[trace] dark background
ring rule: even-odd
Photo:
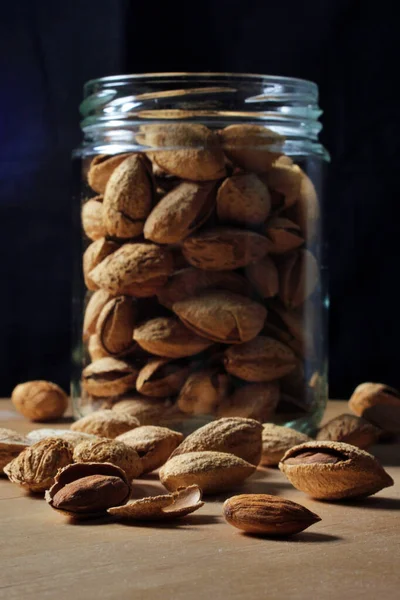
[[[18,0],[2,1],[0,14],[0,221],[1,225],[0,282],[1,331],[0,336],[0,395],[8,395],[15,383],[34,378],[47,378],[68,387],[69,373],[71,298],[71,150],[80,144],[78,108],[85,80],[106,75],[152,71],[237,71],[292,76],[315,80],[320,87],[320,105],[324,108],[322,141],[333,157],[326,186],[326,221],[328,229],[331,309],[330,318],[330,385],[332,397],[348,397],[355,385],[364,380],[377,380],[399,387],[398,344],[399,333],[398,269],[399,251],[399,109],[393,82],[399,57],[397,21],[392,1],[319,0],[253,1],[204,0],[200,3],[120,0]]]

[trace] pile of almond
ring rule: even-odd
[[[25,437],[12,430],[0,429],[0,472],[30,493],[44,495],[50,507],[74,520],[103,517],[134,522],[145,520],[152,521],[181,518],[203,507],[202,495],[224,494],[239,491],[246,479],[253,475],[259,466],[278,466],[292,485],[312,498],[329,501],[366,497],[392,485],[393,481],[374,456],[363,449],[374,443],[386,432],[399,433],[400,393],[387,386],[370,383],[357,387],[348,405],[361,416],[343,414],[324,425],[317,433],[315,440],[293,429],[242,417],[223,417],[209,423],[187,436],[166,427],[142,424],[129,412],[106,409],[96,411],[73,423],[69,429],[35,429]],[[227,498],[221,511],[229,524],[248,533],[272,536],[285,536],[295,534],[320,521],[321,517],[299,504],[284,498],[266,494],[240,494]],[[31,405],[38,406],[36,398],[54,394],[54,389],[49,382],[29,382],[25,385],[26,397],[21,396],[21,386],[17,386],[13,399],[17,408],[26,412]],[[142,475],[156,470],[166,491],[163,495],[131,499],[137,481]],[[374,424],[367,420],[371,414]]]
[[[143,423],[158,425],[178,423],[193,415],[234,416],[269,421],[274,415],[279,423],[305,416],[325,399],[324,387],[316,385],[321,367],[316,341],[320,335],[317,315],[321,301],[319,277],[318,234],[319,206],[316,191],[307,174],[282,152],[284,138],[265,127],[245,124],[212,130],[202,124],[184,123],[144,124],[136,138],[143,152],[96,156],[84,167],[88,183],[81,214],[86,246],[83,258],[83,273],[87,290],[83,331],[85,368],[82,373],[82,402],[94,408],[109,408],[120,403]]]

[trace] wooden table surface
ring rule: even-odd
[[[210,498],[199,511],[181,520],[167,524],[129,525],[98,520],[72,524],[48,506],[43,499],[30,496],[6,479],[0,479],[0,598],[9,600],[48,599],[64,600],[97,599],[135,600],[146,599],[200,600],[239,599],[315,599],[388,600],[400,598],[400,444],[386,444],[373,447],[371,451],[380,458],[395,481],[394,486],[358,503],[331,504],[314,501],[292,487],[280,472],[274,469],[259,469],[239,491],[276,494],[298,502],[320,515],[323,520],[308,530],[290,539],[281,540],[250,537],[226,524],[221,515],[222,501],[233,493]],[[0,400],[0,426],[27,432],[34,427],[13,412],[9,402]],[[158,493],[162,488],[154,474],[137,481],[134,495],[138,497]],[[330,402],[325,419],[346,411],[345,402]]]

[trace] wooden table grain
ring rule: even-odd
[[[167,524],[129,525],[98,520],[73,524],[48,507],[43,499],[30,496],[6,479],[0,479],[0,598],[10,600],[148,599],[201,600],[249,599],[253,600],[276,599],[360,600],[393,599],[400,598],[400,445],[392,443],[373,447],[372,452],[380,458],[396,484],[361,502],[342,504],[331,504],[314,501],[292,487],[280,472],[274,469],[259,469],[239,491],[278,494],[301,503],[321,516],[322,520],[307,531],[286,540],[263,539],[248,536],[227,525],[221,515],[222,502],[229,494],[208,499],[200,510],[184,519]],[[9,427],[25,433],[34,427],[14,413],[8,401],[0,401],[0,427]],[[162,488],[154,474],[137,481],[134,492],[137,497],[158,493]],[[326,419],[346,411],[345,402],[329,402]]]

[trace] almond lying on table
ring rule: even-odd
[[[319,429],[315,439],[322,441],[336,441],[348,443],[363,449],[367,448],[376,442],[382,434],[382,430],[369,423],[363,419],[354,415],[346,414],[342,414],[331,420]]]
[[[142,463],[140,458],[134,448],[114,439],[103,439],[105,438],[92,441],[83,441],[74,448],[73,459],[75,463],[110,463],[122,469],[126,474],[130,481],[142,474]]]
[[[118,436],[116,439],[133,448],[139,455],[141,462],[143,473],[147,473],[153,471],[158,468],[166,462],[175,448],[182,442],[183,438],[182,434],[165,427],[147,425],[149,426],[141,426]]]
[[[261,464],[267,466],[276,466],[290,448],[311,440],[306,434],[297,431],[288,427],[276,425],[272,423],[264,423],[262,431],[262,451]]]
[[[367,382],[356,387],[349,401],[349,408],[356,414],[369,422],[385,431],[392,433],[400,433],[400,392],[393,388],[384,384]]]
[[[128,414],[120,413],[107,409],[99,410],[85,416],[74,422],[71,426],[71,430],[88,433],[101,437],[110,438],[112,439],[139,426],[139,421],[134,417]]]

